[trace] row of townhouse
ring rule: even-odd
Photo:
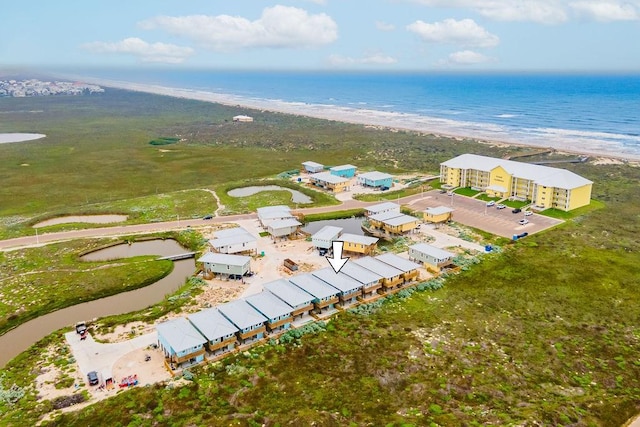
[[[491,197],[508,198],[518,200],[530,200],[537,209],[555,208],[566,212],[589,204],[593,182],[568,170],[489,157],[471,154],[464,154],[444,162],[440,166],[440,179],[445,188],[470,187],[475,190],[484,191]]]
[[[338,274],[329,267],[266,283],[261,293],[233,301],[180,318],[157,324],[158,344],[164,353],[167,367],[173,370],[182,366],[202,362],[208,352],[214,356],[233,350],[236,346],[258,342],[267,336],[289,329],[296,320],[308,321],[315,315],[330,315],[336,307],[349,307],[362,301],[367,301],[380,295],[395,291],[418,280],[420,265],[394,254],[389,253],[375,257],[366,257],[346,263]]]

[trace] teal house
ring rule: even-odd
[[[376,188],[383,189],[390,189],[393,184],[393,177],[392,175],[376,171],[372,171],[374,172],[370,172],[359,174],[357,178],[357,183],[363,186]]]
[[[332,167],[330,169],[330,174],[346,178],[351,178],[355,176],[356,170],[356,166],[349,164],[345,164],[347,165],[343,165]]]

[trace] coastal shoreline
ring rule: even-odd
[[[563,154],[604,158],[602,163],[613,163],[609,159],[621,162],[640,162],[640,155],[620,152],[591,140],[579,140],[571,141],[571,145],[580,145],[580,149],[573,148],[567,143],[559,143],[555,141],[547,141],[540,143],[530,141],[498,139],[482,130],[472,129],[466,133],[453,133],[445,128],[452,121],[406,113],[387,112],[376,110],[328,105],[312,104],[245,97],[208,91],[105,79],[73,76],[87,82],[106,87],[220,104],[225,106],[301,116],[373,127],[391,131],[405,131],[459,140],[466,139],[479,143],[499,146],[503,145],[541,149],[551,149]]]

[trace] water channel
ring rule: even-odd
[[[227,194],[233,197],[245,197],[253,195],[263,191],[289,191],[292,195],[292,202],[302,204],[312,203],[312,199],[308,196],[296,190],[274,185],[269,185],[265,186],[255,186],[243,187],[230,190]]]
[[[29,321],[0,336],[0,367],[4,367],[6,363],[38,341],[53,332],[61,328],[74,325],[78,321],[126,313],[143,309],[159,302],[168,294],[178,289],[195,270],[195,263],[194,258],[174,261],[174,268],[170,274],[156,282],[143,288],[125,292],[111,296],[61,309]],[[127,244],[123,244],[99,250],[83,256],[84,261],[103,261],[142,255],[150,255],[167,256],[190,252],[173,240],[152,240]]]

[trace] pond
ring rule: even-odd
[[[38,228],[67,223],[81,223],[104,224],[120,222],[126,221],[128,217],[127,215],[82,215],[78,216],[66,216],[48,219],[37,223],[33,225],[33,228]]]
[[[265,186],[255,186],[243,187],[229,190],[227,194],[233,197],[245,197],[253,195],[263,191],[289,191],[292,195],[292,202],[296,203],[305,204],[312,203],[312,199],[308,196],[298,191],[283,187],[275,185],[269,185]]]
[[[156,282],[145,287],[58,310],[27,322],[0,336],[0,367],[4,367],[6,363],[38,341],[53,332],[61,328],[74,325],[79,321],[126,313],[143,309],[162,301],[166,295],[175,292],[195,270],[195,260],[191,258],[174,262],[174,268],[170,274]],[[173,240],[152,240],[127,244],[122,244],[103,249],[87,254],[82,258],[89,261],[106,260],[143,255],[155,255],[164,256],[181,254],[189,251]]]
[[[361,225],[364,218],[360,217],[354,218],[340,219],[332,220],[314,221],[309,223],[303,227],[303,231],[313,234],[315,233],[325,226],[334,226],[343,228],[343,233],[348,233],[360,235],[365,235],[364,231],[361,229]]]

